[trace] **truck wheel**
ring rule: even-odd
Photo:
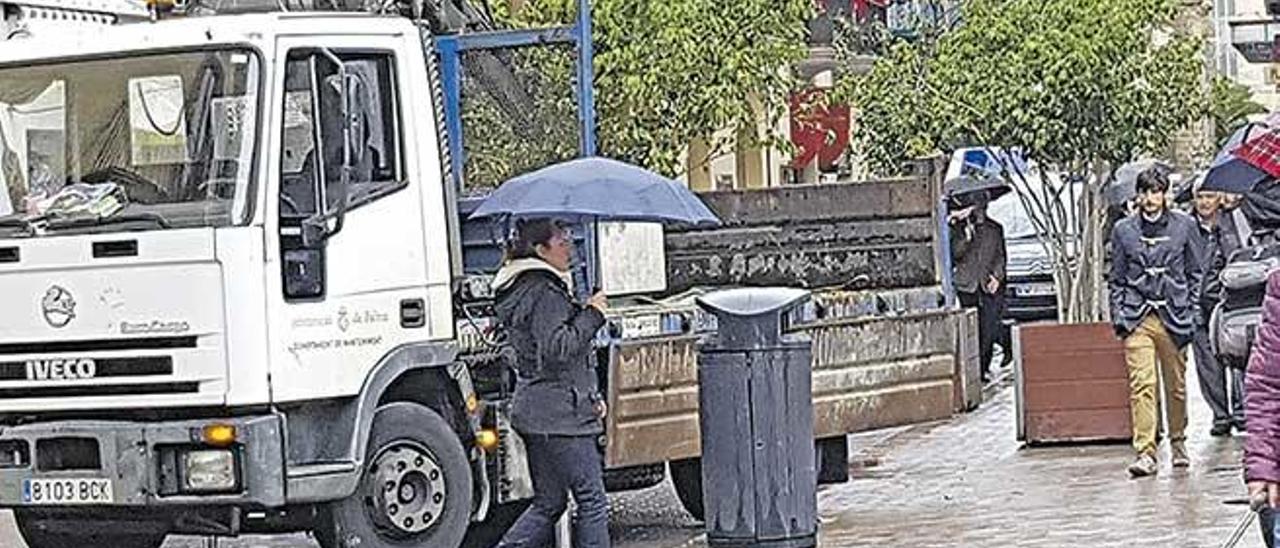
[[[103,547],[120,548],[159,548],[164,542],[166,535],[162,533],[102,533],[77,531],[83,528],[84,523],[80,521],[64,520],[42,520],[27,511],[17,510],[14,515],[18,530],[29,548]],[[119,528],[128,529],[130,524],[120,522]]]
[[[473,487],[470,466],[460,441],[447,422],[431,409],[414,403],[398,402],[380,406],[374,417],[366,454],[366,463],[356,492],[348,498],[330,504],[330,523],[317,523],[315,538],[326,548],[392,548],[458,546],[466,533],[471,513]]]
[[[659,463],[611,469],[606,469],[604,473],[604,481],[607,492],[617,492],[644,489],[660,484],[666,477],[666,466],[664,462]]]
[[[674,461],[669,462],[672,481],[681,504],[689,514],[699,521],[705,521],[705,514],[703,500],[701,463],[699,458]]]

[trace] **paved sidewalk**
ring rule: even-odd
[[[822,546],[1001,547],[1102,547],[1107,546],[1218,547],[1247,513],[1245,506],[1223,502],[1244,497],[1240,464],[1241,438],[1211,438],[1208,434],[1211,420],[1192,373],[1188,375],[1190,419],[1188,447],[1194,463],[1188,471],[1173,471],[1168,464],[1167,445],[1160,449],[1161,471],[1155,478],[1129,480],[1125,468],[1133,454],[1126,444],[1021,448],[1015,437],[1013,389],[1007,385],[975,413],[945,422],[909,428],[880,447],[869,450],[868,467],[855,465],[853,482],[822,491],[818,502],[824,522]],[[1236,548],[1257,548],[1263,545],[1254,525]]]

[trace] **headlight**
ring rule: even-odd
[[[1225,266],[1220,275],[1220,279],[1224,286],[1230,289],[1236,289],[1264,284],[1270,272],[1280,267],[1280,258],[1272,257],[1264,260],[1232,263]]]
[[[193,450],[182,453],[182,486],[184,491],[193,492],[219,492],[234,491],[238,489],[238,483],[235,454],[229,450]]]

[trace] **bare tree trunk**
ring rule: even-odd
[[[1093,208],[1091,218],[1086,230],[1092,235],[1088,242],[1091,249],[1091,258],[1089,266],[1094,288],[1093,292],[1094,300],[1090,309],[1090,321],[1109,321],[1109,305],[1106,262],[1106,242],[1107,238],[1106,227],[1109,207],[1102,195],[1103,183],[1109,183],[1111,178],[1111,168],[1106,162],[1094,161],[1092,172],[1095,183],[1090,193],[1095,197],[1096,204]]]

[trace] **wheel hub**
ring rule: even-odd
[[[374,503],[370,510],[375,521],[384,528],[399,535],[411,535],[425,531],[437,523],[445,507],[447,493],[443,471],[430,451],[420,445],[404,443],[387,448],[376,460],[372,471],[374,492],[370,493]]]

